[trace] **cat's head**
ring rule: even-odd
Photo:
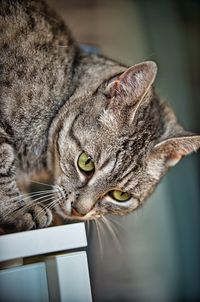
[[[154,91],[152,85],[156,77],[157,67],[154,62],[145,62],[134,66],[102,83],[96,91],[89,94],[85,93],[77,100],[72,102],[59,122],[59,126],[53,141],[53,150],[55,182],[59,188],[58,199],[56,210],[60,215],[67,218],[83,220],[97,218],[107,213],[121,215],[131,212],[140,206],[147,197],[151,194],[162,177],[167,171],[169,167],[173,166],[184,156],[200,148],[200,137],[187,132],[177,123],[175,115],[168,105],[160,101]]]

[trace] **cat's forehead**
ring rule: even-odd
[[[103,166],[110,165],[110,163],[115,162],[116,166],[123,165],[124,161],[128,161],[128,159],[133,161],[133,157],[134,155],[124,142],[124,138],[116,137],[109,137],[107,136],[103,137],[96,135],[95,135],[93,140],[89,142],[85,146],[85,151],[88,152],[93,159],[98,168]]]
[[[106,139],[105,141],[102,141],[99,137],[95,136],[94,139],[94,140],[88,142],[85,146],[85,151],[88,152],[95,162],[96,164],[101,165],[106,161],[110,159],[114,158],[117,151],[117,144],[113,143],[106,143]]]

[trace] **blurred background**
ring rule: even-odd
[[[141,210],[126,217],[115,218],[115,222],[110,222],[113,232],[103,222],[99,222],[96,230],[95,223],[91,224],[88,235],[89,240],[88,256],[89,260],[93,297],[95,302],[124,302],[128,301],[147,302],[191,302],[200,300],[200,152],[186,158],[165,177],[154,194]],[[162,97],[168,100],[176,112],[181,123],[189,130],[200,133],[200,85],[199,81],[200,61],[199,57],[200,51],[199,35],[200,31],[200,1],[196,0],[134,0],[55,0],[47,0],[56,9],[70,27],[79,43],[97,46],[103,54],[130,65],[146,60],[155,60],[159,66],[159,72],[156,84],[157,90]]]

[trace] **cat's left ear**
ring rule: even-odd
[[[113,104],[115,104],[117,98],[122,104],[125,103],[129,105],[133,105],[141,101],[153,83],[155,79],[157,72],[157,66],[155,62],[151,61],[148,61],[135,65],[129,68],[122,74],[110,80],[106,90],[107,95],[112,99],[114,98]]]
[[[151,156],[153,156],[158,159],[162,159],[165,161],[165,165],[169,167],[173,166],[179,162],[181,158],[193,152],[198,150],[200,147],[200,136],[190,133],[186,133],[181,136],[170,138],[167,139],[157,144],[153,149],[151,153]]]

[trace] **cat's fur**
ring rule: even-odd
[[[55,186],[54,191],[55,209],[62,217],[82,220],[96,218],[107,213],[122,215],[135,210],[148,197],[169,167],[175,164],[184,156],[200,148],[200,137],[187,132],[177,123],[175,115],[168,105],[160,101],[152,86],[157,70],[155,62],[146,62],[127,68],[114,61],[102,56],[85,54],[79,49],[65,25],[42,1],[8,0],[0,0],[0,218],[1,223],[14,224],[19,229],[28,229],[48,226],[52,221],[51,211],[37,203],[27,207],[15,182],[21,174],[30,174],[45,169],[53,174]],[[91,156],[95,164],[95,173],[89,176],[83,174],[77,166],[77,159],[83,150]],[[114,189],[129,192],[133,197],[125,203],[115,201],[107,193]]]

